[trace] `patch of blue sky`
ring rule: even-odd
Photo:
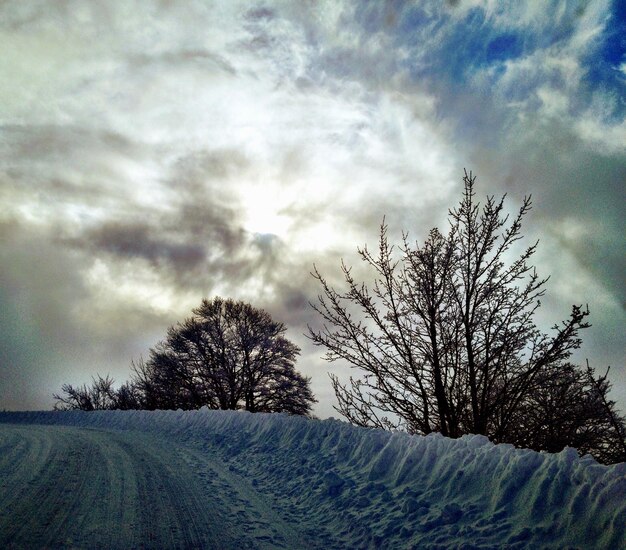
[[[626,3],[622,0],[614,0],[612,8],[611,16],[608,22],[603,45],[601,49],[601,56],[604,61],[612,66],[617,67],[626,61]]]
[[[549,57],[562,50],[566,56],[585,22],[585,7],[577,2],[567,2],[546,10],[535,20],[516,19],[504,4],[497,8],[497,14],[489,13],[482,6],[469,9],[463,16],[455,15],[454,9],[442,3],[422,2],[358,2],[355,8],[354,31],[363,40],[378,33],[385,33],[394,47],[377,58],[360,58],[337,51],[325,58],[326,68],[349,74],[365,63],[372,69],[362,77],[371,78],[371,70],[380,78],[387,79],[399,70],[413,82],[429,89],[438,96],[443,115],[458,95],[465,103],[471,95],[480,102],[489,101],[491,112],[499,106],[524,104],[530,111],[541,104],[535,93],[542,87],[561,90],[568,95],[570,115],[586,111],[594,103],[602,102],[602,109],[597,109],[606,123],[620,122],[626,112],[626,78],[620,66],[626,61],[624,54],[626,42],[626,2],[617,0],[613,4],[604,29],[577,59],[585,71],[584,79],[576,85],[577,91],[573,92],[567,74],[559,65],[530,66],[525,74],[521,71],[514,79],[506,78],[510,65],[521,59],[534,59],[540,64],[544,51]],[[470,127],[480,122],[467,120]]]
[[[594,93],[599,92],[605,95],[614,97],[615,101],[605,102],[605,108],[602,113],[604,121],[610,123],[618,123],[623,120],[626,115],[626,76],[623,67],[626,62],[626,2],[621,1],[613,2],[613,9],[604,32],[599,39],[596,47],[589,50],[581,61],[586,70],[585,79],[589,94],[584,95],[588,101],[593,101]]]
[[[523,40],[519,35],[511,34],[502,34],[492,39],[487,45],[485,53],[485,59],[486,63],[491,63],[495,61],[503,61],[512,58],[519,57],[523,52]]]
[[[454,20],[442,12],[437,22],[417,16],[418,9],[407,10],[401,23],[395,41],[397,47],[407,48],[414,53],[402,62],[403,66],[416,81],[424,78],[442,81],[453,88],[460,87],[466,88],[479,69],[487,73],[495,86],[505,70],[504,62],[526,55],[529,43],[534,43],[529,34],[500,29],[487,19],[484,10],[480,8],[473,8],[460,20]],[[428,27],[426,36],[422,28],[415,25],[424,25]],[[422,59],[422,63],[413,64],[413,59]]]

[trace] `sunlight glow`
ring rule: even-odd
[[[277,185],[266,182],[259,182],[244,187],[242,202],[245,208],[244,223],[244,228],[251,233],[270,234],[275,235],[282,239],[286,238],[289,229],[292,223],[292,219],[285,211],[290,202],[287,189],[282,189]]]

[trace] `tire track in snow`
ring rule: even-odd
[[[126,434],[108,433],[111,437],[123,439],[117,442],[123,451],[133,458],[141,473],[137,478],[135,486],[138,502],[143,503],[135,520],[136,544],[144,548],[240,548],[235,536],[224,521],[223,514],[215,505],[215,500],[202,491],[195,472],[189,469],[186,464],[179,459],[176,452],[177,446],[173,444],[165,448],[156,442],[138,434]]]
[[[19,435],[18,430],[0,430],[0,470],[1,474],[0,483],[0,524],[2,521],[2,517],[11,510],[24,488],[23,480],[25,476],[31,478],[42,467],[50,451],[50,442],[45,438],[34,438],[26,439]]]
[[[231,465],[225,464],[218,454],[206,448],[201,452],[191,447],[180,447],[180,457],[198,473],[207,492],[216,495],[221,509],[225,511],[229,523],[238,525],[240,530],[247,536],[242,548],[253,550],[278,549],[323,548],[319,541],[305,535],[303,525],[293,521],[289,507],[280,505],[277,501],[259,492],[249,480],[237,474]]]
[[[0,468],[0,548],[70,547],[75,548],[210,548],[230,549],[280,547],[281,533],[271,529],[267,504],[240,487],[233,486],[239,481],[221,472],[218,485],[206,483],[200,476],[196,467],[200,460],[208,468],[208,460],[198,456],[191,460],[191,452],[172,443],[153,439],[144,434],[51,426],[21,426],[1,425],[0,430],[0,447],[3,451]],[[257,524],[250,522],[251,518],[267,518]]]
[[[70,541],[57,538],[64,532],[71,519],[70,515],[76,503],[87,496],[85,492],[86,471],[92,467],[94,448],[80,445],[79,440],[67,436],[70,431],[64,428],[46,433],[37,428],[33,429],[15,429],[14,436],[20,439],[21,454],[14,458],[22,463],[8,478],[13,485],[22,485],[18,494],[4,486],[0,499],[2,514],[0,518],[0,545],[11,547],[59,546]],[[38,454],[37,449],[42,447],[46,448],[48,452]]]

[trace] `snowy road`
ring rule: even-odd
[[[316,549],[436,549],[511,550],[542,549],[613,550],[626,548],[626,463],[606,467],[569,449],[553,455],[492,444],[483,436],[465,436],[454,441],[434,433],[426,437],[358,428],[338,421],[227,411],[184,411],[0,412],[0,548],[125,548]]]
[[[58,426],[0,426],[0,548],[87,547],[110,548],[310,548],[255,490],[250,484],[233,473],[214,456],[142,434]]]

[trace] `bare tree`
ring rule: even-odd
[[[566,446],[574,447],[582,453],[591,453],[599,461],[610,463],[626,461],[626,432],[623,420],[616,411],[615,402],[607,398],[611,386],[606,375],[597,377],[589,366],[584,370],[571,364],[565,364],[558,367],[542,371],[535,381],[527,397],[517,410],[514,425],[506,436],[507,441],[521,447],[529,447],[550,452],[558,452]]]
[[[144,397],[135,381],[130,381],[123,384],[115,390],[114,397],[114,409],[123,410],[140,410],[145,408],[144,401]]]
[[[56,401],[54,408],[57,410],[84,410],[86,411],[116,409],[116,393],[113,387],[114,380],[108,375],[103,379],[99,374],[93,380],[90,386],[83,384],[82,386],[74,387],[69,384],[62,385],[62,394],[53,394],[53,397]]]
[[[411,246],[405,233],[396,259],[393,246],[389,244],[386,223],[382,222],[377,254],[373,254],[365,247],[357,252],[376,275],[372,286],[354,280],[351,268],[341,264],[347,289],[343,292],[333,289],[316,268],[313,274],[324,291],[313,306],[325,322],[320,330],[309,328],[310,340],[326,349],[327,361],[344,361],[361,373],[345,383],[331,374],[340,413],[357,425],[405,429],[412,433],[438,432],[455,438],[465,433],[485,434],[496,441],[512,441],[520,414],[528,405],[532,393],[554,379],[549,373],[571,371],[566,361],[580,344],[579,331],[590,325],[585,321],[589,311],[573,305],[570,317],[546,335],[533,323],[547,279],[541,279],[529,262],[536,250],[536,242],[515,257],[512,250],[521,237],[522,220],[531,208],[531,197],[525,198],[517,214],[511,219],[504,214],[504,201],[488,197],[482,207],[475,200],[475,177],[465,172],[463,197],[458,207],[449,211],[450,227],[447,236],[433,228],[423,246]]]
[[[203,301],[199,308],[193,309],[193,316],[169,329],[166,339],[150,350],[149,359],[133,364],[134,383],[143,396],[145,408],[176,408],[191,409],[206,406],[217,409],[243,409],[253,412],[288,412],[294,414],[310,414],[312,404],[316,401],[310,389],[310,379],[301,376],[295,369],[295,361],[301,350],[283,336],[287,328],[281,323],[273,321],[269,314],[244,302],[215,298]]]
[[[612,386],[608,378],[610,366],[604,375],[596,378],[587,360],[586,380],[591,389],[591,393],[599,407],[604,414],[598,414],[598,421],[591,432],[593,444],[589,444],[589,452],[602,461],[608,463],[626,462],[626,418],[620,415],[616,408],[616,403],[607,396]]]

